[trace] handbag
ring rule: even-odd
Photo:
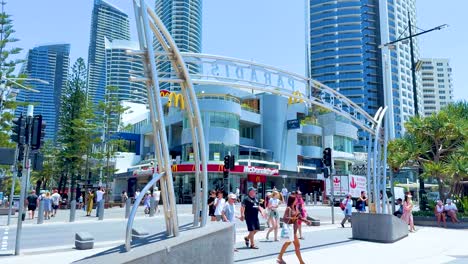
[[[283,240],[284,239],[290,240],[290,224],[286,222],[285,221],[282,227],[280,236]],[[291,216],[291,210],[289,210],[289,219]],[[283,215],[283,219],[285,218]],[[289,222],[292,220],[287,221]]]

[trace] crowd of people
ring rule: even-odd
[[[236,218],[245,223],[249,234],[243,238],[247,248],[254,249],[259,249],[255,242],[255,235],[261,229],[259,215],[266,219],[268,227],[265,239],[270,241],[270,235],[273,235],[273,242],[284,241],[277,259],[277,263],[285,263],[283,259],[283,255],[291,244],[294,245],[296,255],[300,263],[304,263],[300,251],[300,244],[299,240],[304,239],[302,232],[302,223],[310,225],[311,223],[307,218],[307,214],[304,200],[300,191],[294,191],[290,193],[284,192],[280,192],[274,188],[272,192],[267,193],[265,199],[259,200],[257,196],[257,190],[253,187],[249,187],[247,194],[242,198],[239,210],[236,204],[238,200],[238,192],[227,194],[227,201],[225,200],[223,191],[212,190],[207,202],[211,221],[221,221],[230,222],[236,225]],[[282,204],[286,204],[286,209],[283,215],[280,216],[279,208]],[[280,233],[280,220],[283,224]]]

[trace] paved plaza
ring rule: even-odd
[[[330,208],[319,206],[309,206],[307,211],[314,216],[321,215],[321,227],[303,227],[305,240],[301,240],[301,250],[306,263],[428,263],[468,263],[468,230],[454,230],[448,229],[419,227],[416,233],[410,233],[408,237],[392,244],[385,244],[351,240],[351,227],[341,228],[338,223],[342,215],[337,211],[335,224],[331,224],[330,213]],[[125,225],[124,210],[120,208],[114,208],[106,211],[106,219],[99,222],[96,217],[82,217],[77,214],[77,221],[73,223],[67,223],[69,211],[61,210],[56,218],[42,225],[35,224],[30,220],[25,221],[23,232],[22,255],[18,257],[10,255],[14,253],[14,236],[16,232],[15,225],[5,226],[0,226],[0,238],[7,238],[6,249],[0,251],[0,263],[41,263],[53,260],[54,263],[70,263],[123,244]],[[238,223],[236,234],[237,247],[239,251],[235,253],[235,263],[276,263],[276,258],[282,243],[267,241],[265,237],[266,231],[260,232],[255,236],[259,250],[247,249],[244,244],[243,238],[247,233],[244,223]],[[141,209],[135,221],[135,225],[146,229],[152,234],[163,232],[165,227],[163,218],[160,214],[152,218],[145,217]],[[96,240],[94,249],[83,251],[73,250],[73,234],[79,231],[87,231],[93,234]],[[190,205],[179,205],[178,209],[180,226],[189,227],[193,219]],[[287,263],[298,263],[291,245],[284,258]],[[0,221],[6,220],[1,216]],[[14,217],[13,224],[17,221]]]

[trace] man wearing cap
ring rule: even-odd
[[[446,199],[447,203],[444,207],[445,212],[446,210],[447,215],[451,217],[451,221],[454,223],[458,223],[460,222],[457,218],[457,212],[458,210],[455,204],[452,203],[451,199]]]
[[[241,213],[240,221],[246,221],[247,228],[249,232],[248,236],[244,238],[246,246],[254,249],[258,249],[254,243],[254,236],[260,229],[260,225],[258,215],[259,210],[263,217],[265,217],[265,214],[263,210],[259,205],[259,202],[256,197],[256,189],[251,186],[248,190],[248,194],[242,202]]]

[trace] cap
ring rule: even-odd
[[[248,190],[248,192],[253,191],[257,191],[256,188],[252,187],[249,187]]]
[[[228,198],[233,199],[237,199],[237,198],[236,194],[231,193],[231,194],[228,195]]]
[[[273,194],[271,192],[267,192],[266,195],[269,196]]]

